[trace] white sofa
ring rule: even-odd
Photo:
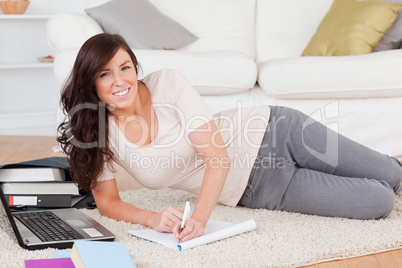
[[[395,157],[402,158],[402,57],[402,49],[393,50],[355,56],[319,57],[300,57],[303,51],[333,1],[331,0],[150,0],[161,12],[173,19],[198,37],[195,42],[177,50],[143,50],[133,49],[142,67],[144,75],[163,68],[170,68],[178,70],[197,88],[212,112],[241,106],[260,105],[281,105],[295,108],[313,116],[327,125],[336,129],[342,134],[371,148]],[[60,13],[53,16],[48,23],[48,44],[57,51],[54,64],[54,74],[62,85],[70,71],[80,46],[90,37],[104,31],[92,18],[85,14]],[[91,0],[86,2],[87,7],[93,7],[109,1],[107,0]]]

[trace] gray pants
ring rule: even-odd
[[[369,149],[331,130],[322,124],[313,120],[301,112],[289,108],[277,107],[271,107],[270,120],[247,186],[245,191],[238,204],[250,208],[265,208],[271,210],[279,210],[324,216],[352,218],[357,219],[377,219],[387,217],[393,208],[395,199],[394,192],[400,191],[402,187],[402,165],[398,160]]]

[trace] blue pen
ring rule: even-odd
[[[184,228],[185,222],[189,216],[190,212],[190,205],[189,201],[186,201],[184,213],[181,224],[180,233],[182,232]],[[181,241],[181,240],[179,237],[178,243],[182,242]]]

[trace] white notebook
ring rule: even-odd
[[[178,239],[171,233],[161,233],[156,231],[152,229],[142,230],[130,230],[129,233],[134,236],[154,242],[158,243],[164,246],[172,249],[181,251],[224,239],[229,237],[250,231],[256,228],[256,223],[254,220],[250,220],[237,224],[233,224],[228,222],[215,220],[209,220],[206,226],[203,236],[178,244]]]

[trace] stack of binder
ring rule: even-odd
[[[80,194],[78,186],[70,179],[68,164],[66,158],[47,158],[39,160],[8,165],[0,166],[0,187],[1,187],[10,207],[43,207],[48,208],[67,207],[71,207],[83,198]]]

